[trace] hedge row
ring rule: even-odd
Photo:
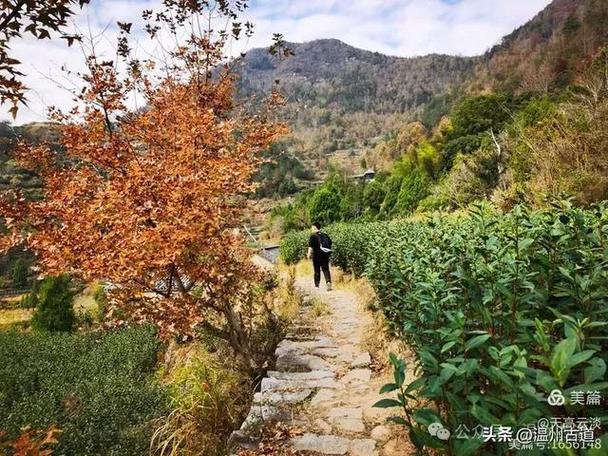
[[[402,222],[375,222],[373,223],[340,223],[329,226],[323,230],[332,238],[333,243],[331,260],[332,264],[360,276],[363,273],[368,260],[381,239],[382,232],[392,226],[401,226]],[[306,257],[310,232],[306,231],[288,233],[282,240],[280,248],[281,257],[286,264],[293,264]]]
[[[480,205],[463,217],[436,217],[418,221],[330,226],[327,231],[334,239],[335,265],[366,275],[375,288],[379,307],[386,316],[392,332],[412,348],[420,368],[420,380],[408,391],[433,406],[413,407],[411,434],[414,444],[446,449],[446,443],[430,436],[426,426],[436,420],[454,432],[460,425],[471,429],[498,424],[519,428],[532,425],[540,418],[554,416],[607,417],[608,409],[605,402],[598,406],[582,406],[570,400],[569,391],[597,391],[607,395],[606,368],[608,353],[608,210],[605,204],[586,210],[575,208],[565,201],[548,210],[534,211],[519,206],[505,216]],[[451,440],[449,454],[507,454],[509,445],[475,440]],[[282,250],[286,263],[300,259],[303,233],[285,237]],[[550,407],[545,400],[553,389],[564,391],[567,399],[563,406]]]
[[[74,455],[119,455],[130,456],[147,454],[151,435],[150,420],[166,412],[167,400],[166,394],[153,376],[160,346],[153,329],[146,327],[99,334],[42,334],[0,331],[0,430],[7,432],[9,438],[14,438],[25,425],[42,431],[54,424],[63,431],[53,454]]]

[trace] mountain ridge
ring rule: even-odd
[[[265,166],[261,174],[268,184],[260,194],[264,196],[276,196],[279,186],[286,190],[278,192],[278,196],[284,196],[322,178],[332,164],[352,172],[358,171],[362,166],[364,153],[384,137],[400,129],[409,122],[420,120],[426,129],[432,129],[460,98],[468,94],[496,91],[548,93],[561,90],[575,80],[583,67],[608,40],[608,0],[556,0],[480,56],[456,56],[438,53],[405,57],[388,55],[355,47],[335,38],[327,38],[300,43],[286,43],[296,55],[283,59],[270,55],[265,47],[252,49],[232,64],[237,77],[237,96],[243,99],[253,99],[251,110],[277,86],[286,100],[278,116],[291,127],[291,134],[269,151],[269,157],[282,163]]]
[[[368,103],[364,110],[387,112],[403,112],[428,101],[431,96],[464,81],[472,72],[477,57],[463,57],[444,54],[429,54],[424,56],[410,57],[391,56],[354,47],[337,39],[320,39],[302,43],[288,43],[287,45],[295,54],[291,57],[282,60],[272,56],[263,48],[251,49],[235,68],[240,78],[239,89],[242,96],[256,95],[271,89],[277,79],[285,96],[290,100],[318,101],[321,106],[325,101],[340,103],[348,112],[363,108],[358,104],[343,98],[350,94],[342,92],[346,89],[354,98],[376,97],[381,98],[391,96],[396,97],[396,101],[384,100],[380,103]],[[315,84],[328,81],[333,87],[312,87],[302,91],[300,84]],[[340,84],[344,90],[331,91]],[[407,77],[414,72],[413,80]]]

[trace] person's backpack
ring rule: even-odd
[[[328,254],[332,252],[332,241],[330,237],[325,233],[323,232],[319,232],[318,234],[320,247],[321,251]]]

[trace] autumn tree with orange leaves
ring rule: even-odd
[[[201,328],[229,341],[242,365],[254,371],[262,361],[251,341],[253,321],[251,290],[260,283],[260,273],[252,264],[238,229],[245,201],[243,195],[252,190],[251,177],[260,163],[260,154],[284,129],[272,120],[274,96],[269,100],[268,109],[251,116],[234,103],[234,80],[228,65],[223,65],[225,43],[251,27],[237,22],[237,15],[247,4],[242,1],[221,1],[210,6],[207,2],[165,0],[163,12],[144,12],[148,32],[154,40],[166,32],[177,38],[180,30],[188,29],[191,34],[161,60],[137,60],[131,56],[129,44],[130,24],[119,24],[122,30],[118,48],[128,69],[122,75],[114,61],[103,61],[93,54],[87,58],[88,73],[83,75],[84,90],[78,94],[78,106],[68,113],[53,112],[53,119],[60,123],[62,151],[54,152],[48,145],[32,146],[21,144],[16,155],[21,165],[39,174],[43,183],[43,198],[30,202],[17,192],[4,192],[1,205],[7,229],[3,247],[23,245],[36,253],[42,274],[69,273],[86,281],[103,280],[113,285],[114,318],[155,322],[164,335],[191,336]],[[224,32],[200,31],[201,16],[211,13],[232,23]],[[135,93],[145,103],[136,111],[128,106]]]

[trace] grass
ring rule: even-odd
[[[2,300],[5,308],[0,308],[0,330],[26,326],[33,315],[34,309],[25,309],[18,307],[21,300],[25,295],[7,297]],[[87,287],[83,292],[78,294],[74,300],[74,309],[76,314],[80,320],[95,320],[98,313],[98,306],[94,298],[93,288]]]
[[[155,429],[151,444],[151,454],[158,456],[192,456],[196,455],[217,456],[224,455],[225,440],[233,429],[237,428],[249,409],[250,404],[251,388],[248,382],[243,380],[243,374],[231,368],[224,361],[227,354],[209,354],[199,342],[176,348],[172,353],[170,365],[166,369],[159,373],[169,392],[171,410],[168,415],[159,419],[154,423]]]
[[[98,308],[97,304],[94,297],[94,291],[92,287],[87,287],[79,294],[74,298],[74,309],[76,313],[96,313]]]
[[[302,259],[297,264],[293,265],[286,265],[281,261],[278,266],[279,273],[287,273],[292,268],[294,269],[296,277],[309,276],[313,276],[313,270],[312,261],[307,259]]]
[[[28,309],[22,309],[18,308],[16,309],[0,310],[0,329],[7,329],[16,326],[25,325],[31,318],[34,310]]]
[[[0,300],[0,307],[4,306],[5,307],[13,307],[18,306],[20,301],[26,294],[19,294],[21,295],[11,296],[5,297]]]
[[[85,288],[82,292],[75,296],[73,304],[74,311],[78,322],[79,322],[79,326],[92,326],[101,319],[100,311],[100,307],[97,302],[95,296],[95,291],[98,285],[93,284]]]
[[[341,269],[335,268],[337,273],[333,275],[336,277],[335,284],[338,288],[349,291],[357,295],[359,304],[363,310],[368,310],[375,311],[376,296],[373,288],[370,282],[365,277],[355,278],[352,274],[344,273]]]
[[[327,303],[317,298],[313,298],[311,304],[309,311],[312,317],[319,317],[331,314],[330,308]]]
[[[275,308],[279,316],[286,321],[293,321],[297,316],[302,304],[302,297],[296,288],[295,283],[297,276],[297,271],[295,267],[288,267],[282,275],[284,278],[276,291],[277,301]]]

